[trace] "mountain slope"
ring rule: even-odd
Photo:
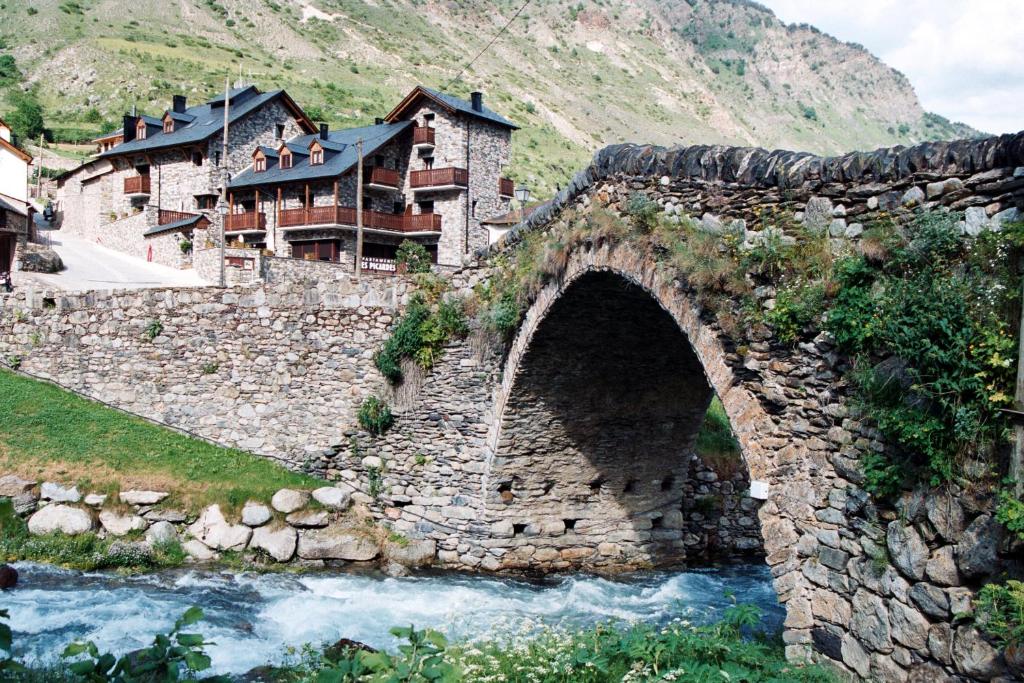
[[[737,143],[829,153],[973,134],[969,129],[923,111],[907,79],[858,46],[844,44],[808,26],[787,26],[761,6],[740,0],[533,0],[499,40],[449,89],[462,95],[475,88],[485,91],[488,104],[524,126],[515,139],[512,175],[545,195],[583,164],[596,146],[623,141],[666,143]],[[177,91],[199,99],[222,87],[224,74],[240,75],[264,88],[284,87],[315,116],[340,126],[361,123],[382,114],[417,82],[441,87],[506,24],[523,1],[465,2],[451,0],[43,0],[5,0],[0,36],[47,109],[48,124],[67,135],[82,135],[119,120],[120,114],[136,102],[142,111],[160,114]]]

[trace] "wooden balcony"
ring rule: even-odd
[[[300,228],[320,226],[333,226],[356,227],[356,208],[337,206],[321,206],[308,208],[286,209],[279,212],[279,225],[283,228]],[[400,233],[419,232],[441,232],[441,216],[437,214],[405,215],[399,214],[390,214],[369,210],[363,210],[363,225],[366,229]]]
[[[364,178],[364,182],[367,189],[388,190],[386,191],[398,190],[400,183],[400,177],[397,170],[380,167],[372,167],[367,169]]]
[[[514,197],[514,183],[512,179],[504,178],[499,178],[499,197],[510,198]]]
[[[435,129],[432,127],[420,126],[413,129],[413,147],[435,147]]]
[[[166,225],[180,221],[197,217],[199,214],[178,211],[174,211],[161,209],[158,216],[158,225]]]
[[[460,190],[468,187],[468,169],[449,167],[448,168],[432,169],[412,171],[410,175],[410,186],[415,191],[431,191]]]
[[[225,217],[225,233],[261,232],[266,230],[266,214],[263,212],[246,212],[226,215]]]
[[[151,192],[150,176],[146,175],[138,175],[124,178],[124,194],[128,196],[148,196]]]

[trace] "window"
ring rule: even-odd
[[[169,117],[164,121],[163,128],[163,132],[166,134],[174,132],[174,121]]]
[[[192,163],[196,166],[202,166],[203,160],[203,156],[202,152],[196,151],[191,155]]]
[[[431,113],[424,114],[424,119],[426,127],[431,127],[433,123],[435,118],[435,114]]]
[[[215,195],[198,195],[195,197],[197,210],[215,210],[217,198]]]
[[[284,124],[276,124],[275,131],[276,139],[280,140],[283,139],[285,128]]]
[[[310,158],[310,165],[318,165],[323,164],[323,150],[312,150]]]
[[[471,209],[471,213],[472,217],[476,218],[476,212],[478,200],[473,200],[472,202]]]
[[[385,161],[383,155],[374,155],[372,166],[376,167],[385,168]]]
[[[266,157],[256,157],[254,160],[254,172],[262,172],[266,171]]]
[[[428,170],[433,168],[434,157],[430,156],[431,157],[423,157],[424,169]]]
[[[142,139],[146,139],[147,127],[145,121],[140,119],[136,126],[136,138],[141,140]]]
[[[395,201],[393,204],[393,213],[397,215],[398,214],[402,214],[405,210],[405,205],[399,201]]]
[[[286,150],[281,152],[280,156],[280,160],[279,164],[281,169],[288,169],[292,168],[293,164],[292,156],[291,152]]]
[[[339,253],[338,242],[333,240],[323,240],[325,241],[303,242],[299,242],[291,244],[292,257],[300,259],[326,261],[337,261]]]
[[[221,152],[216,150],[213,154],[213,162],[215,166],[219,167],[221,164]]]
[[[434,212],[434,202],[431,200],[417,202],[421,213],[422,214],[430,214]]]

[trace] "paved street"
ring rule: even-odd
[[[15,286],[32,284],[45,287],[73,291],[96,289],[131,289],[173,286],[203,286],[208,285],[193,270],[180,270],[153,263],[118,252],[81,238],[63,235],[58,230],[51,233],[51,246],[60,256],[66,266],[65,270],[57,274],[15,273]]]

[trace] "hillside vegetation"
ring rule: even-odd
[[[459,94],[483,89],[488,104],[523,126],[514,143],[512,176],[531,185],[539,197],[548,194],[588,160],[595,147],[625,141],[664,143],[737,143],[829,153],[973,134],[969,129],[923,111],[907,79],[856,45],[842,43],[810,27],[785,25],[764,7],[737,0],[534,0],[508,30],[450,89]],[[416,83],[443,87],[519,8],[523,0],[480,3],[431,0],[93,0],[1,0],[0,43],[14,62],[0,62],[0,88],[7,84],[0,111],[11,111],[11,96],[26,87],[36,93],[57,139],[87,138],[106,127],[119,125],[120,115],[134,103],[144,112],[161,114],[174,93],[185,93],[195,102],[222,87],[225,74],[253,81],[265,89],[284,87],[316,118],[338,125],[362,124],[382,115]]]

